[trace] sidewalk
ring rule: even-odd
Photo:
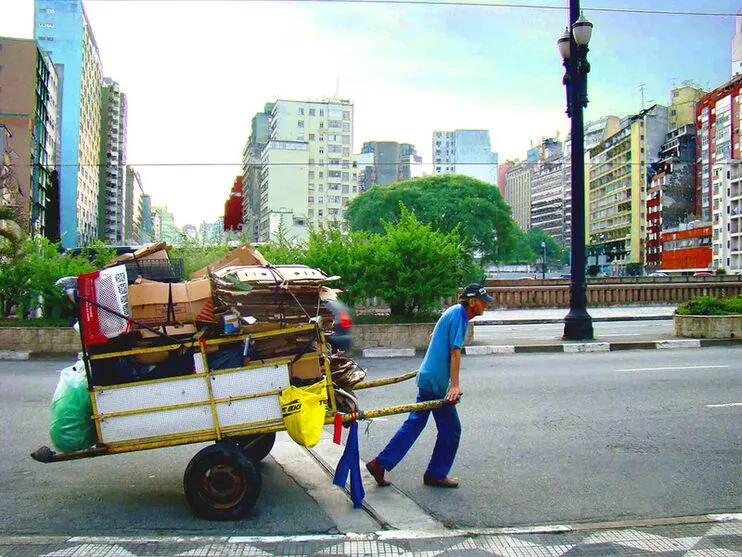
[[[723,346],[733,346],[742,347],[742,339],[688,339],[676,337],[673,332],[672,316],[676,305],[654,306],[627,306],[588,308],[588,313],[592,319],[594,336],[592,340],[562,340],[564,319],[570,310],[563,308],[490,310],[470,321],[474,325],[473,344],[464,348],[465,355],[479,355],[548,352],[606,352],[624,350],[681,349]],[[416,356],[416,350],[409,348],[395,349],[368,349],[363,351],[363,357],[385,357]],[[622,321],[626,323],[631,333],[615,331]],[[656,323],[648,327],[647,322]]]
[[[210,537],[181,536],[163,537],[81,537],[0,536],[0,555],[7,557],[234,557],[308,556],[313,555],[368,557],[447,557],[473,556],[544,557],[579,556],[590,557],[662,555],[669,557],[742,557],[742,515],[729,514],[618,523],[560,525],[526,528],[508,528],[486,531],[453,531],[448,535],[427,535],[423,532],[409,532],[389,530],[359,535],[352,534],[272,537],[250,536]]]
[[[527,324],[562,323],[569,310],[568,308],[540,308],[538,309],[508,309],[488,310],[481,316],[476,317],[471,321],[476,325]],[[644,320],[671,319],[676,306],[674,305],[648,306],[626,306],[587,308],[588,313],[594,322]]]

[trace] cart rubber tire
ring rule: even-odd
[[[255,462],[235,443],[223,441],[207,447],[198,452],[190,461],[184,473],[184,489],[187,500],[193,511],[199,517],[211,520],[237,520],[248,514],[257,501],[261,488],[261,477],[259,469]]]
[[[243,449],[256,463],[261,461],[267,457],[271,451],[275,443],[276,437],[276,432],[271,433],[240,436],[232,439],[243,448]]]

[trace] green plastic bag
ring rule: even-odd
[[[50,410],[50,438],[56,449],[61,452],[71,452],[86,449],[95,443],[96,439],[92,415],[92,407],[87,385],[87,379],[83,362],[79,361],[74,365],[63,369],[60,373],[60,379],[53,397]]]

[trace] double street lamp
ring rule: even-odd
[[[557,42],[565,70],[563,81],[566,89],[567,113],[571,120],[571,266],[570,293],[570,310],[564,320],[565,324],[563,338],[567,340],[586,340],[594,338],[592,320],[586,309],[587,304],[585,270],[585,185],[584,162],[584,133],[583,110],[588,104],[587,91],[587,75],[591,69],[587,60],[588,46],[591,37],[593,25],[581,14],[579,0],[570,0],[569,11],[569,25]]]

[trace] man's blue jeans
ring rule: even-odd
[[[403,458],[424,429],[431,411],[435,420],[438,432],[436,441],[426,473],[430,477],[436,479],[446,478],[453,464],[458,448],[461,432],[461,426],[455,405],[445,405],[439,409],[420,412],[411,412],[406,420],[387,445],[376,458],[377,462],[386,470],[391,471]],[[416,402],[421,402],[440,399],[441,397],[419,388]]]

